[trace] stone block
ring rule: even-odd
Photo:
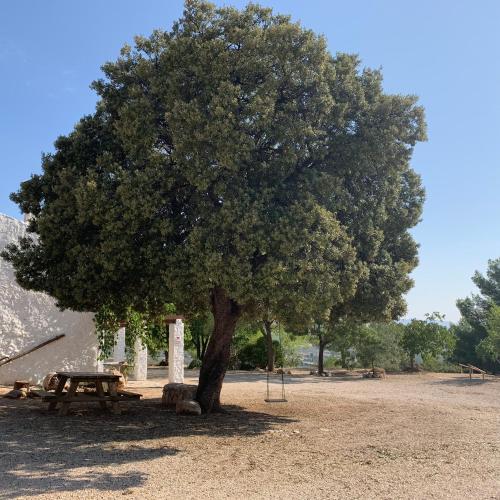
[[[365,378],[382,378],[380,379],[386,378],[386,374],[385,369],[375,367],[374,369],[364,373],[361,375]]]
[[[176,403],[176,413],[182,415],[194,415],[198,416],[202,413],[200,405],[196,401],[188,400],[181,400]]]
[[[59,378],[55,372],[51,372],[46,375],[43,381],[42,385],[44,390],[47,391],[55,390],[57,387],[59,380]]]
[[[386,376],[386,372],[384,368],[380,368],[376,367],[373,370],[373,378],[385,378]]]
[[[127,380],[124,375],[120,370],[116,369],[113,369],[109,370],[109,373],[119,376],[119,381],[118,379],[117,388],[119,390],[123,390],[126,388]]]
[[[27,389],[27,393],[28,391],[29,393],[30,385],[29,381],[25,381],[17,380],[14,382],[14,386],[13,388],[14,390],[18,390],[23,388]]]
[[[176,406],[177,402],[182,401],[191,401],[195,398],[197,389],[197,385],[184,384],[180,383],[170,383],[165,385],[163,389],[162,404],[168,407]]]

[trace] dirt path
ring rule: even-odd
[[[0,499],[36,496],[42,498],[109,498],[124,494],[129,498],[340,498],[426,499],[431,498],[500,498],[500,380],[475,381],[471,384],[464,376],[435,374],[393,375],[384,380],[321,378],[299,375],[288,377],[287,392],[288,404],[265,404],[265,374],[229,373],[224,386],[223,401],[232,407],[232,414],[181,418],[161,407],[159,401],[165,373],[154,369],[148,382],[130,384],[145,395],[144,401],[130,405],[126,414],[119,416],[103,414],[97,409],[80,409],[65,419],[48,413],[39,401],[12,401],[0,398],[0,426],[2,437],[0,452]]]

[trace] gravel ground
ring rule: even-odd
[[[342,377],[320,378],[299,374],[287,377],[287,403],[264,403],[266,383],[264,374],[234,372],[227,375],[223,391],[223,400],[231,414],[202,417],[178,417],[160,406],[161,388],[166,381],[164,370],[154,369],[147,382],[130,384],[130,388],[144,393],[143,401],[128,404],[123,415],[114,416],[91,406],[75,408],[67,418],[50,414],[39,400],[14,401],[0,398],[0,499],[37,497],[50,499],[65,498],[115,498],[121,495],[131,498],[194,498],[373,499],[500,498],[500,379],[476,380],[470,383],[467,376],[435,374],[390,375],[384,380]],[[273,386],[274,396],[279,396],[279,386]]]

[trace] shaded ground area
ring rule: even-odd
[[[303,374],[286,377],[288,403],[265,404],[266,374],[237,372],[228,374],[222,397],[231,414],[204,417],[178,417],[160,406],[161,388],[165,382],[165,370],[154,369],[146,383],[130,383],[130,388],[144,393],[144,401],[128,404],[124,415],[114,416],[91,406],[75,408],[68,418],[49,413],[39,400],[19,401],[0,399],[0,499],[25,497],[56,498],[110,498],[125,494],[129,498],[443,498],[500,498],[500,380],[491,378],[483,382],[477,379],[470,383],[467,376],[427,374],[393,375],[384,380],[362,379],[358,377],[318,378]],[[271,390],[279,392],[278,378],[273,378]]]

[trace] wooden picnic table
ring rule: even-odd
[[[471,381],[472,379],[472,375],[473,373],[477,373],[482,375],[482,379],[485,380],[485,374],[487,374],[487,372],[475,366],[470,364],[466,364],[458,363],[460,367],[461,373],[463,373],[463,368],[467,369],[469,372],[469,377]]]
[[[59,415],[67,415],[70,404],[76,402],[80,403],[85,402],[98,402],[103,409],[107,409],[107,402],[110,402],[113,413],[120,414],[119,403],[122,400],[139,399],[141,394],[120,390],[117,387],[120,376],[108,373],[88,372],[56,372],[59,379],[58,385],[55,392],[38,391],[34,391],[37,395],[41,396],[43,401],[49,401],[49,410],[55,410],[60,403]],[[76,392],[80,384],[95,384],[95,392]],[[70,384],[68,389],[65,393],[64,389],[68,380]],[[106,385],[106,391],[104,385]]]

